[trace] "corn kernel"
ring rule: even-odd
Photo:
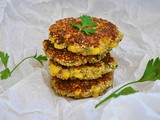
[[[101,51],[100,50],[98,47],[93,48],[91,49],[91,53],[94,55],[100,54]]]
[[[67,46],[64,44],[56,44],[55,42],[54,46],[55,48],[59,49],[63,49]]]
[[[70,72],[68,70],[64,70],[63,69],[62,74],[63,79],[68,79],[70,76]]]
[[[94,74],[99,75],[103,74],[102,73],[102,71],[98,71]]]
[[[79,73],[80,71],[80,69],[75,69],[74,71],[75,73]]]
[[[43,41],[42,44],[44,47],[46,44],[46,42]]]
[[[116,47],[118,44],[119,43],[113,43],[109,46],[112,48]]]
[[[93,97],[98,97],[100,92],[100,89],[98,87],[94,89]]]
[[[71,44],[68,48],[68,50],[73,52],[77,52],[76,46],[72,45]]]
[[[81,93],[81,89],[79,89],[75,91],[75,95],[79,95]]]
[[[50,39],[51,43],[54,43],[55,42],[55,38],[53,37],[49,37],[49,41]]]
[[[81,73],[76,73],[75,72],[74,77],[81,79],[83,78],[83,74]]]
[[[102,39],[103,43],[105,43],[107,45],[110,43],[111,39],[102,38],[104,39]]]
[[[52,64],[49,66],[49,69],[52,76],[55,76],[61,69],[61,68],[56,66]]]

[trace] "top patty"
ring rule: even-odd
[[[50,35],[49,39],[53,44],[54,42],[54,47],[58,49],[62,49],[67,48],[69,52],[70,51],[74,53],[78,53],[84,55],[94,55],[101,54],[112,49],[114,47],[116,47],[121,40],[123,36],[123,34],[118,30],[117,26],[110,22],[106,20],[99,18],[92,17],[92,20],[97,22],[97,26],[93,27],[97,30],[96,31],[95,33],[91,35],[87,35],[83,32],[79,32],[79,30],[71,25],[71,22],[75,22],[80,25],[81,23],[82,25],[80,18],[67,18],[59,20],[54,24],[50,26],[49,31],[50,31]]]

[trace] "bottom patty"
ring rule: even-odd
[[[98,97],[99,96],[107,90],[107,88],[111,86],[113,82],[113,73],[111,72],[109,73],[108,73],[97,79],[91,80],[90,81],[86,80],[64,80],[66,81],[56,78],[58,77],[53,77],[51,81],[52,86],[56,93],[60,94],[62,96],[70,97],[78,99],[82,98],[93,97],[91,96],[96,97]]]

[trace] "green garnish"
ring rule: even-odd
[[[116,98],[122,95],[127,95],[132,94],[137,92],[139,91],[134,90],[131,86],[127,87],[126,86],[137,83],[149,81],[153,81],[160,80],[160,59],[158,56],[155,60],[153,59],[149,60],[147,64],[146,68],[142,76],[139,80],[131,82],[128,83],[119,88],[112,93],[108,96],[102,100],[97,104],[96,104],[95,108],[97,108],[97,107],[111,98]]]
[[[90,35],[96,32],[96,29],[92,28],[93,27],[97,25],[97,22],[96,21],[92,21],[92,18],[90,16],[84,15],[82,16],[80,16],[81,22],[82,20],[82,25],[78,25],[77,23],[73,22],[71,22],[71,25],[80,29],[78,30],[81,31],[83,30],[87,35]]]
[[[33,57],[35,59],[39,62],[40,62],[41,65],[43,65],[43,61],[47,61],[47,57],[42,55],[37,56],[37,52]]]
[[[1,61],[4,66],[4,71],[3,69],[0,73],[0,76],[1,80],[4,80],[11,76],[11,75],[20,64],[27,59],[32,58],[34,58],[35,59],[43,65],[43,61],[46,61],[47,59],[47,57],[42,55],[37,56],[37,52],[34,56],[30,56],[23,59],[11,70],[8,68],[8,64],[9,56],[8,54],[1,51],[0,52],[0,57]]]

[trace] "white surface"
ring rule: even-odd
[[[114,88],[104,95],[100,97],[80,100],[74,100],[57,96],[52,90],[49,82],[50,78],[46,62],[44,68],[40,64],[33,60],[27,60],[16,70],[10,78],[4,81],[0,81],[0,120],[101,120],[160,120],[160,81],[152,82],[141,84],[133,86],[141,92],[132,95],[119,97],[119,98],[110,100],[96,109],[94,107],[96,103],[106,96],[112,91],[116,89],[121,85],[127,82],[136,80],[141,77],[145,68],[147,61],[160,55],[160,0],[116,0],[112,1],[106,0],[58,0],[0,0],[0,49],[10,54],[9,65],[11,68],[23,58],[35,54],[36,50],[39,54],[43,54],[41,42],[48,37],[48,27],[57,20],[66,17],[76,17],[85,14],[103,18],[115,23],[124,34],[124,38],[121,42],[118,47],[113,50],[112,53],[119,61],[119,66],[115,73]],[[0,70],[3,69],[0,63]]]

